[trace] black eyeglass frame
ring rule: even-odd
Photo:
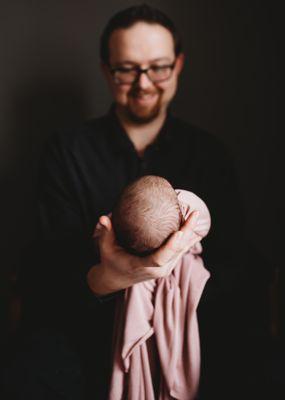
[[[113,67],[109,66],[110,70],[110,72],[112,75],[115,82],[115,83],[120,84],[132,84],[138,81],[143,73],[145,73],[150,81],[153,83],[160,83],[166,81],[171,78],[171,76],[176,64],[176,58],[172,64],[164,65],[151,65],[147,68],[142,68],[139,66],[135,66],[131,68],[129,68],[129,71],[134,71],[136,72],[136,76],[134,78],[131,82],[124,82],[118,79],[116,79],[115,74],[121,70],[124,68],[122,67]],[[148,71],[154,68],[170,68],[171,71],[169,76],[166,78],[155,80],[154,80],[149,76]]]

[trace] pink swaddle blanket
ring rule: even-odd
[[[187,253],[181,259],[168,277],[142,282],[134,285],[126,290],[123,298],[118,299],[117,315],[115,323],[115,344],[113,366],[110,385],[109,400],[152,400],[156,398],[152,380],[149,339],[155,335],[160,367],[160,375],[159,400],[177,399],[186,400],[194,399],[198,389],[200,372],[200,345],[196,309],[206,282],[210,275],[204,267],[202,259],[198,255],[203,250],[199,242]],[[208,232],[210,227],[210,214],[204,202],[192,193],[182,190],[177,190],[178,198],[186,217],[194,210],[199,210],[199,218],[194,232],[202,239]]]

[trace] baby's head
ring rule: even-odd
[[[130,252],[140,255],[145,255],[154,251],[162,245],[174,231],[178,231],[182,223],[183,219],[176,192],[167,180],[161,177],[148,175],[138,179],[125,188],[120,197],[112,213],[112,222],[116,237],[119,244]]]

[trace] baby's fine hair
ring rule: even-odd
[[[138,179],[126,187],[123,191],[112,213],[112,222],[116,238],[119,244],[130,252],[139,255],[144,255],[149,254],[157,249],[168,239],[171,234],[179,229],[183,219],[176,192],[167,180],[158,176],[148,175]]]

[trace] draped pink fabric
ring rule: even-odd
[[[197,254],[202,251],[202,247],[196,246],[182,257],[168,277],[139,283],[127,289],[124,296],[118,300],[114,349],[114,357],[109,396],[109,400],[120,400],[124,399],[135,400],[167,400],[174,399],[189,400],[194,399],[198,389],[200,372],[200,344],[196,310],[205,284],[210,275],[204,266],[201,257]],[[179,191],[177,195],[187,217],[192,210],[199,210],[200,214],[195,233],[202,238],[207,234],[210,226],[210,216],[206,205],[196,196],[189,192]],[[151,368],[152,360],[152,340],[154,336],[159,357],[159,365],[160,383],[157,397],[155,393]]]

